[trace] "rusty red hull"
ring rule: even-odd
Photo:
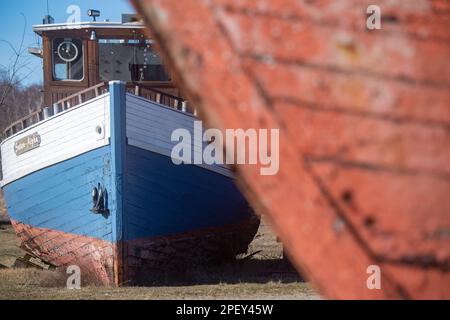
[[[13,220],[11,222],[21,242],[21,246],[27,251],[56,266],[63,273],[71,264],[80,267],[82,283],[90,285],[131,285],[150,284],[156,280],[160,281],[160,277],[171,272],[185,271],[187,264],[195,266],[206,264],[218,260],[226,260],[232,258],[237,254],[246,252],[248,244],[253,238],[259,225],[259,219],[253,219],[242,224],[223,228],[214,228],[170,236],[146,238],[113,244],[107,241],[48,229],[35,227]]]
[[[114,278],[114,257],[117,253],[117,246],[107,241],[48,229],[35,227],[13,220],[11,220],[14,229],[21,241],[21,245],[25,250],[62,269],[66,268],[71,265],[77,265],[81,268],[83,282],[85,283],[110,285],[115,283]]]
[[[280,170],[276,176],[261,176],[259,166],[237,166],[241,185],[251,203],[262,213],[267,214],[296,265],[326,297],[371,299],[450,298],[450,67],[447,60],[450,55],[450,7],[447,1],[379,1],[383,19],[381,30],[367,30],[365,11],[372,2],[363,0],[343,1],[260,1],[131,0],[145,20],[182,87],[209,126],[222,129],[280,128]],[[366,286],[373,264],[381,269],[381,288]]]

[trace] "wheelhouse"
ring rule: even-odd
[[[124,13],[121,22],[109,22],[49,23],[33,26],[33,31],[42,38],[42,47],[36,48],[28,48],[30,53],[43,59],[43,104],[40,109],[16,121],[4,130],[4,136],[9,137],[27,127],[60,112],[89,100],[107,91],[109,81],[118,80],[126,82],[127,91],[134,94],[164,105],[186,112],[195,113],[194,109],[190,108],[177,87],[173,83],[171,74],[167,70],[155,47],[155,42],[150,38],[146,36],[144,24]],[[43,22],[52,22],[54,19],[47,19]]]
[[[173,84],[171,75],[165,67],[155,48],[155,42],[144,34],[144,25],[140,22],[94,22],[37,25],[32,28],[42,39],[42,47],[33,53],[43,58],[44,84],[44,106],[51,106],[66,97],[103,82],[114,80],[121,80],[130,85],[137,84],[142,87],[154,89],[175,96],[180,97],[178,89]]]

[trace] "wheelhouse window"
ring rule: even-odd
[[[126,81],[170,81],[170,77],[166,71],[164,66],[159,56],[154,49],[151,40],[123,39],[99,39],[99,71],[101,81],[119,80]]]
[[[64,38],[55,38],[52,43],[53,51],[52,57],[53,59],[53,80],[82,80],[84,75],[83,55],[84,55],[82,42],[80,39]]]

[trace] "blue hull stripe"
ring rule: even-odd
[[[93,150],[35,172],[4,186],[5,197],[10,215],[15,220],[35,227],[49,229],[96,238],[115,243],[119,241],[165,236],[240,223],[249,218],[250,212],[247,202],[235,186],[233,179],[210,170],[194,165],[175,165],[168,156],[127,145],[125,135],[125,88],[122,82],[110,82],[111,139],[110,145]],[[107,190],[109,215],[95,214],[89,210],[93,207],[91,195],[93,189],[99,183]]]
[[[106,217],[91,213],[92,206],[91,193],[92,189],[99,181],[109,190],[111,183],[110,156],[110,147],[106,146],[86,153],[44,169],[35,172],[25,177],[15,181],[5,186],[4,191],[9,213],[12,219],[37,227],[62,231],[68,233],[83,235],[113,242],[112,231],[112,216]]]
[[[194,165],[174,165],[169,157],[131,146],[126,147],[126,189],[123,221],[115,221],[114,199],[109,199],[110,216],[106,217],[91,212],[92,205],[91,194],[92,188],[100,181],[112,195],[112,182],[110,147],[106,146],[38,171],[5,186],[4,191],[11,217],[16,220],[36,227],[45,228],[116,242],[120,239],[114,236],[114,226],[121,223],[126,231],[125,240],[169,235],[237,223],[247,218],[249,214],[247,203],[234,184],[232,179]]]
[[[236,187],[232,179],[194,165],[174,165],[169,157],[131,146],[127,146],[127,161],[125,219],[127,233],[126,240],[146,237],[161,236],[238,223],[250,216],[247,203]]]

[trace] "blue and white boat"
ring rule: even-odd
[[[154,64],[150,66],[135,61],[122,70],[120,65],[127,64],[126,49],[141,45],[152,51],[151,41],[143,39],[142,25],[138,23],[87,22],[78,24],[76,28],[69,24],[46,24],[33,27],[36,32],[43,37],[43,48],[32,51],[44,58],[44,84],[45,96],[43,108],[10,126],[5,132],[7,137],[1,144],[2,174],[1,184],[11,221],[26,250],[61,269],[73,264],[80,267],[85,281],[107,284],[139,283],[148,272],[193,261],[229,258],[246,251],[255,234],[259,224],[247,202],[235,185],[232,172],[225,165],[175,165],[171,158],[171,150],[176,142],[171,141],[171,133],[178,128],[184,128],[192,132],[196,118],[183,99],[163,91],[161,81],[135,81],[133,71],[144,69],[151,78],[154,70],[165,77],[153,51]],[[117,62],[117,72],[102,72],[102,66]],[[108,79],[107,74],[124,74],[127,69],[130,73],[126,79]],[[102,49],[101,43],[111,45]],[[101,53],[111,54],[105,58]],[[120,41],[111,39],[120,36]],[[193,153],[203,150],[192,149]]]

